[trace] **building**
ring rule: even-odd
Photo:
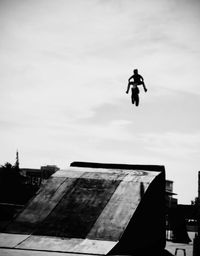
[[[178,200],[172,196],[176,195],[177,195],[177,194],[173,192],[173,181],[169,180],[166,180],[165,186],[166,198],[166,206],[170,208],[176,206],[178,204]]]
[[[47,179],[53,174],[60,169],[61,168],[59,168],[55,165],[48,165],[44,166],[41,166],[40,171],[41,169],[42,177],[43,179]]]
[[[41,168],[40,169],[28,168],[21,168],[20,170],[21,174],[27,178],[26,183],[29,184],[37,186],[40,186],[43,181],[47,179],[54,173],[60,169],[55,165],[47,165],[45,166],[41,166]]]

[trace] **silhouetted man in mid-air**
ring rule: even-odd
[[[137,69],[134,69],[133,74],[128,80],[128,85],[126,93],[128,94],[130,88],[132,85],[131,91],[132,89],[132,96],[131,94],[132,104],[136,103],[135,104],[137,107],[139,104],[139,90],[138,86],[141,85],[143,85],[144,91],[147,92],[147,89],[145,85],[143,77],[139,74]]]

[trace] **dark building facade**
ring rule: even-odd
[[[169,180],[166,180],[165,186],[166,185],[165,189],[166,195],[166,206],[170,208],[173,207],[174,207],[178,204],[178,200],[172,196],[176,195],[177,195],[177,194],[173,192],[173,181]]]
[[[26,183],[29,184],[33,185],[40,186],[43,181],[47,179],[54,173],[60,169],[55,165],[47,165],[45,166],[41,166],[41,168],[40,169],[28,168],[21,168],[20,171],[22,175],[26,177]]]

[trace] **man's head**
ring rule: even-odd
[[[134,74],[138,74],[138,69],[134,69],[133,72]]]

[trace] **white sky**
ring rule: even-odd
[[[19,150],[21,167],[33,167],[38,168],[42,165],[55,164],[64,169],[73,161],[89,161],[140,164],[159,164],[165,166],[167,178],[174,181],[174,192],[178,193],[179,203],[190,203],[197,195],[197,178],[200,167],[200,122],[199,118],[200,100],[200,32],[200,4],[198,0],[68,0],[0,0],[0,164],[7,162],[14,163],[16,150]],[[131,104],[130,96],[125,93],[128,79],[131,75],[134,68],[138,68],[145,80],[148,91],[145,95],[141,87],[141,101],[138,109]]]

